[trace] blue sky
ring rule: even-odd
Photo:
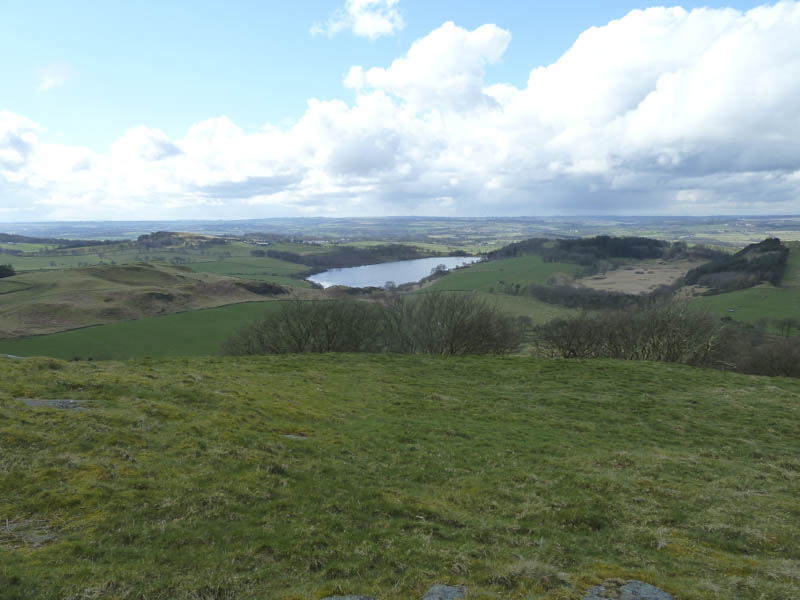
[[[622,150],[597,149],[598,166],[583,168],[595,158],[587,155],[565,157],[560,151],[536,164],[544,170],[569,160],[556,178],[499,182],[523,158],[510,155],[480,182],[463,183],[471,177],[449,162],[426,188],[427,174],[412,166],[395,177],[377,176],[397,163],[401,147],[411,154],[443,142],[417,139],[416,128],[433,115],[465,119],[464,106],[441,102],[440,93],[464,94],[459,87],[435,93],[409,91],[410,81],[363,82],[363,87],[342,84],[353,66],[387,68],[407,55],[415,42],[429,38],[450,20],[457,26],[427,46],[431,61],[449,61],[446,71],[432,71],[430,77],[480,78],[479,87],[506,86],[525,92],[532,70],[555,64],[592,26],[606,32],[609,21],[623,18],[625,35],[660,19],[659,30],[669,29],[666,42],[653,51],[653,66],[637,66],[637,74],[660,69],[658,78],[647,74],[641,85],[653,92],[663,73],[682,73],[719,52],[728,36],[748,31],[747,12],[759,2],[681,3],[688,17],[675,18],[648,10],[646,23],[625,17],[633,10],[661,5],[641,2],[573,2],[358,0],[284,2],[62,2],[5,0],[0,5],[0,111],[6,111],[6,144],[25,139],[26,157],[41,154],[38,173],[33,158],[5,173],[0,169],[0,219],[75,218],[100,197],[116,196],[116,200],[88,215],[115,219],[132,212],[141,217],[234,217],[337,213],[397,214],[402,212],[524,214],[641,210],[641,201],[654,181],[619,186],[635,161],[673,159],[635,156],[618,172],[590,182]],[[270,125],[288,133],[304,120],[320,123],[308,108],[308,99],[341,100],[352,109],[360,98],[376,104],[386,95],[405,116],[422,119],[401,132],[380,124],[360,134],[366,162],[378,152],[396,153],[384,166],[327,171],[298,148],[295,166],[271,154],[244,170],[228,169],[218,180],[181,174],[189,167],[157,165],[163,178],[125,198],[113,164],[111,146],[129,148],[128,136],[147,146],[170,147],[169,155],[198,156],[186,137],[191,127],[224,116],[246,135]],[[698,181],[675,186],[675,198],[690,199],[672,204],[654,189],[647,213],[711,213],[724,207],[745,212],[800,211],[796,196],[785,193],[791,182],[763,189],[764,201],[754,206]],[[742,184],[752,191],[754,171],[791,176],[797,168],[794,144],[790,138],[781,146],[776,166],[744,164],[745,156],[724,156],[722,135],[707,155],[688,156],[695,140],[678,139],[670,156],[721,174],[741,170]],[[796,74],[797,53],[785,47],[796,30],[797,2],[783,2],[773,30],[752,44],[779,45],[776,79]],[[395,18],[391,32],[370,37],[347,22],[348,1]],[[491,38],[468,65],[447,53],[458,51],[461,32],[474,32],[489,24],[496,27],[482,31]],[[256,181],[268,194],[238,197],[234,202],[212,196],[205,187]],[[492,94],[493,114],[471,120],[476,128],[503,113],[516,114],[511,97]],[[545,145],[573,135],[565,129],[527,138]],[[328,162],[348,159],[350,148],[329,151]],[[592,205],[566,199],[588,191],[596,195]],[[737,19],[728,11],[690,12],[700,6],[737,9]],[[699,37],[696,52],[682,55],[679,46],[695,44],[685,36]],[[88,160],[93,176],[72,176]],[[642,51],[641,41],[631,49],[633,63]],[[353,124],[340,138],[361,127],[353,111]],[[386,109],[366,110],[375,118],[388,115]],[[279,142],[300,147],[315,138],[300,140]],[[591,52],[584,54],[588,76],[592,73]],[[537,119],[547,124],[546,107],[540,107]],[[325,203],[329,197],[347,198],[346,202]],[[340,31],[326,31],[338,19]],[[670,44],[675,46],[676,59],[669,58]],[[227,156],[222,145],[213,154]],[[778,90],[778,104],[788,91]],[[582,177],[569,178],[577,167]],[[59,180],[59,168],[70,173]],[[589,109],[574,107],[582,116]],[[507,122],[496,130],[509,131]],[[745,65],[755,73],[759,65]]]
[[[405,1],[398,6],[406,26],[395,35],[372,40],[345,32],[332,37],[309,34],[314,23],[325,21],[342,3],[337,0],[304,0],[300,2],[218,2],[110,1],[82,2],[13,0],[2,3],[4,16],[0,21],[0,56],[14,57],[0,65],[2,106],[45,125],[49,137],[103,151],[128,128],[143,125],[160,129],[172,137],[181,137],[192,123],[223,114],[247,130],[269,123],[286,126],[302,116],[308,98],[352,100],[353,94],[341,86],[350,65],[385,66],[413,43],[448,20],[469,30],[490,22],[510,31],[513,37],[502,62],[488,70],[487,81],[523,85],[532,67],[553,63],[585,29],[622,17],[631,10],[664,3],[611,2],[429,1]],[[65,82],[57,88],[44,92],[38,88],[44,72],[51,66],[64,69]],[[682,2],[683,7],[730,5],[745,10],[758,2],[712,3]]]

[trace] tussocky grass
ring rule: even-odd
[[[800,596],[800,381],[739,375],[670,364],[475,357],[455,358],[379,355],[307,355],[236,358],[183,358],[69,363],[51,359],[0,360],[0,590],[4,599],[108,598],[131,599],[318,599],[329,594],[363,594],[385,599],[418,598],[433,583],[467,584],[471,598],[581,598],[588,588],[610,577],[643,579],[684,600],[727,598],[781,600]],[[22,399],[74,399],[71,409],[27,405]]]

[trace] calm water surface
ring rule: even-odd
[[[448,269],[480,261],[480,257],[432,257],[420,259],[392,262],[348,268],[333,269],[308,277],[308,280],[319,284],[326,288],[335,285],[342,285],[352,287],[381,287],[390,281],[398,285],[405,283],[416,282],[432,273],[430,272],[441,264],[445,265]]]

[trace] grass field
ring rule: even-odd
[[[216,355],[220,353],[222,343],[246,324],[277,308],[278,304],[274,302],[252,302],[229,305],[217,308],[198,310],[78,329],[53,334],[10,339],[0,339],[0,353],[22,356],[45,356],[68,360],[73,358],[112,359],[125,359],[138,357],[193,356]]]
[[[244,258],[248,261],[254,258],[250,253],[257,247],[251,244],[233,241],[222,245],[207,247],[186,247],[140,248],[131,243],[123,243],[106,246],[79,248],[40,255],[20,256],[4,255],[0,256],[0,264],[11,264],[18,272],[74,268],[102,264],[125,264],[139,262],[158,262],[186,264],[193,267],[199,264],[232,263]],[[314,254],[330,252],[332,247],[289,243],[277,243],[267,249],[286,251],[301,254]],[[259,258],[266,272],[275,268],[278,275],[305,270],[304,266],[268,258]],[[226,274],[224,268],[215,272]]]
[[[750,323],[755,323],[763,319],[777,319],[789,317],[800,318],[800,288],[778,288],[765,284],[759,286],[718,295],[694,297],[691,301],[695,306],[704,308],[714,315],[720,317],[730,317],[735,320]]]
[[[231,276],[241,277],[249,279],[269,281],[282,285],[303,288],[311,288],[310,284],[304,280],[290,277],[292,274],[307,270],[305,266],[273,258],[236,257],[212,262],[196,262],[188,265],[194,272],[203,273],[212,273]]]
[[[98,360],[177,356],[205,356],[218,355],[225,340],[248,323],[258,319],[268,311],[278,309],[277,301],[242,303],[207,309],[197,310],[83,328],[51,334],[0,340],[0,353],[26,357],[44,356],[67,360],[77,358]],[[498,294],[478,293],[485,299],[507,313],[529,317],[534,324],[541,324],[553,319],[574,314],[571,310],[541,302],[531,298]]]
[[[477,291],[482,297],[502,310],[514,315],[529,317],[534,324],[543,324],[555,318],[559,318],[574,314],[573,310],[540,301],[534,298],[501,293],[505,284],[518,284],[522,286],[532,283],[544,284],[548,278],[557,273],[573,274],[578,269],[577,265],[562,263],[546,263],[538,256],[525,256],[487,262],[478,263],[457,269],[438,279],[431,285],[421,289],[416,293],[427,293],[433,291],[451,291],[466,292]]]
[[[498,248],[505,244],[496,241],[462,245],[455,245],[444,243],[420,242],[409,241],[407,242],[396,242],[401,244],[415,247],[427,251],[448,254],[455,252],[465,252],[469,254],[476,254],[485,253]],[[387,241],[374,240],[376,241],[360,241],[348,242],[344,245],[355,247],[372,247],[376,246],[387,245]]]
[[[691,300],[696,306],[705,308],[712,314],[721,317],[728,317],[748,323],[755,323],[762,320],[780,319],[789,317],[800,318],[800,242],[790,242],[786,244],[790,249],[785,275],[780,287],[763,284],[755,287],[717,295],[696,297]]]
[[[104,323],[123,321],[164,314],[267,299],[243,287],[243,280],[213,273],[197,273],[185,268],[159,264],[140,263],[114,266],[96,266],[78,269],[32,272],[3,279],[0,294],[0,336],[6,338],[49,333]],[[17,285],[17,290],[10,289],[11,285]]]
[[[643,579],[684,600],[783,600],[800,597],[800,440],[800,381],[752,377],[666,364],[502,358],[445,359],[416,356],[321,355],[222,359],[171,359],[67,363],[48,359],[0,360],[0,588],[4,600],[91,598],[315,600],[330,594],[363,594],[387,600],[418,598],[433,583],[465,584],[472,599],[576,599],[606,578]],[[75,399],[80,410],[41,406],[46,399]]]
[[[544,284],[548,278],[557,273],[562,273],[572,276],[580,267],[574,264],[544,262],[540,256],[523,256],[474,264],[451,272],[435,281],[427,290],[464,291],[468,290],[487,291],[497,290],[501,287],[501,283],[526,285],[531,283]]]

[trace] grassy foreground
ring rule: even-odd
[[[446,359],[417,356],[326,355],[66,363],[50,359],[0,360],[0,589],[3,600],[41,598],[316,599],[331,593],[361,593],[385,599],[417,598],[433,583],[465,583],[473,598],[580,598],[588,587],[610,577],[644,579],[683,600],[722,598],[781,600],[800,596],[800,381],[746,376],[665,364],[501,358]],[[31,406],[21,398],[85,400],[80,409]]]

